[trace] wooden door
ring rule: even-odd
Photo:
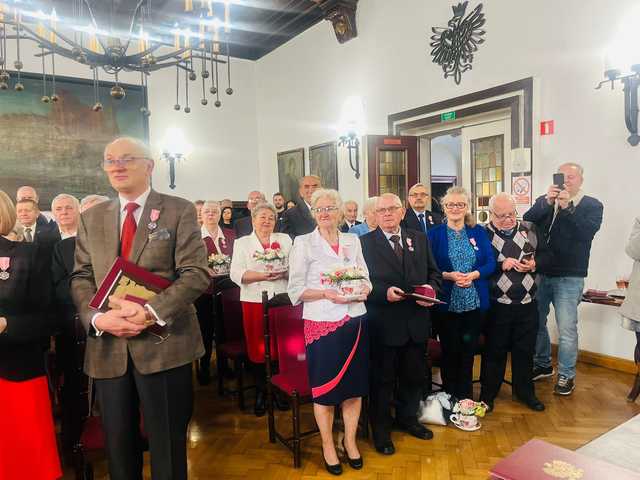
[[[418,137],[412,136],[398,136],[368,135],[366,139],[368,164],[368,197],[377,196],[384,193],[394,193],[399,196],[404,204],[406,204],[408,188],[419,181],[419,164]]]

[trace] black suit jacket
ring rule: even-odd
[[[235,238],[237,239],[249,235],[253,232],[252,217],[249,215],[239,219],[235,221],[234,226]]]
[[[390,346],[403,346],[410,340],[416,343],[426,342],[430,334],[430,309],[417,304],[411,299],[391,303],[387,299],[387,291],[389,287],[394,286],[411,293],[415,285],[430,284],[438,293],[442,283],[442,276],[434,259],[426,234],[415,230],[401,229],[403,248],[403,263],[399,261],[386,237],[380,228],[373,231],[360,237],[363,253],[368,268],[373,289],[367,300],[367,308],[372,340],[378,344]]]
[[[303,200],[300,204],[286,211],[279,226],[280,228],[280,232],[288,234],[293,239],[297,236],[307,234],[313,231],[316,227],[316,223],[312,216],[305,202]]]
[[[75,237],[69,237],[56,243],[53,249],[53,254],[51,271],[54,290],[55,301],[58,306],[71,306],[75,312],[75,307],[70,292],[70,285],[71,275],[74,269]]]
[[[348,233],[348,232],[351,227],[345,222],[340,227],[340,231],[343,233]],[[356,220],[353,226],[361,224],[362,222]]]
[[[36,220],[36,224],[38,229],[39,229],[43,227],[51,227],[52,225],[56,225],[56,223],[54,220],[50,220],[45,216],[41,213],[42,214],[39,214]]]
[[[415,230],[422,231],[422,227],[416,214],[412,208],[408,208],[406,212],[405,216],[401,224],[403,228]],[[428,230],[442,223],[442,216],[438,213],[425,210],[425,223]]]

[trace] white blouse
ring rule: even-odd
[[[301,302],[300,298],[305,290],[335,288],[321,283],[321,274],[325,273],[339,267],[358,267],[364,271],[369,288],[372,288],[367,267],[363,256],[360,242],[356,234],[339,233],[339,251],[337,255],[327,241],[320,234],[317,227],[313,232],[296,237],[289,258],[289,276],[288,291],[291,302],[295,305]],[[354,317],[365,314],[366,310],[364,302],[354,302],[346,304],[336,304],[326,299],[312,301],[305,301],[303,309],[303,318],[308,320],[336,322],[341,320],[347,315]]]
[[[264,271],[264,265],[253,258],[253,254],[257,251],[263,251],[263,247],[254,231],[251,234],[235,240],[234,245],[234,252],[230,268],[230,277],[233,282],[240,286],[241,290],[240,299],[242,301],[259,303],[262,302],[262,291],[267,291],[270,298],[279,293],[286,293],[287,289],[287,282],[286,278],[280,279],[273,281],[263,281],[247,284],[242,282],[242,278],[247,270],[256,271]],[[269,243],[278,242],[283,253],[288,256],[291,250],[292,242],[288,235],[281,233],[271,233]]]

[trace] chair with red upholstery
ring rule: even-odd
[[[240,288],[228,278],[216,283],[216,318],[218,322],[216,331],[222,333],[216,337],[216,362],[218,381],[218,392],[221,396],[226,393],[237,394],[239,408],[244,411],[245,405],[245,391],[255,388],[255,385],[245,386],[243,373],[248,361],[247,351],[243,327],[242,310],[240,299]],[[224,363],[228,360],[233,362],[236,381],[236,390],[224,389]],[[222,342],[217,340],[223,338]]]
[[[268,300],[267,292],[263,292],[262,297],[265,340],[265,359],[267,378],[267,406],[269,439],[272,444],[277,440],[292,451],[294,459],[294,467],[298,469],[301,465],[300,443],[302,439],[319,432],[318,427],[302,433],[300,427],[300,409],[301,405],[312,402],[311,389],[308,378],[302,316],[302,305],[292,306],[287,294],[279,294]],[[274,400],[275,390],[286,397],[291,406],[293,430],[293,436],[285,437],[276,430],[274,411]],[[271,340],[274,335],[277,349],[277,358],[272,358]],[[274,362],[278,361],[278,373],[274,372]]]

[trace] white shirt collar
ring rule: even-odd
[[[207,237],[211,237],[212,239],[217,240],[223,239],[225,238],[223,233],[222,232],[222,228],[218,227],[218,233],[215,239],[213,238],[207,228],[203,224],[201,227],[201,236],[203,239]]]
[[[77,236],[77,232],[75,231],[71,233],[65,233],[61,230],[59,230],[60,232],[61,239],[65,240],[64,239],[73,237]]]
[[[393,233],[389,233],[381,229],[388,241],[390,241],[391,236],[395,235],[399,235],[401,238],[401,229],[399,226],[397,232]]]
[[[412,208],[417,218],[418,216],[418,219],[420,214],[422,214],[426,220],[427,216],[426,211],[427,210],[420,212]]]
[[[119,195],[120,207],[120,211],[124,211],[127,204],[131,202],[136,203],[140,206],[136,211],[143,212],[146,202],[151,191],[151,187],[148,187],[147,190],[138,197],[132,201],[128,200],[121,195]]]

